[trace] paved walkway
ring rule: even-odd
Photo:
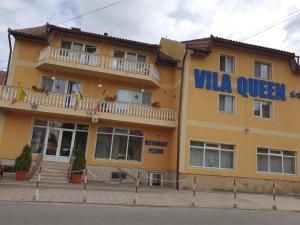
[[[172,206],[185,207],[190,207],[192,200],[192,191],[188,190],[182,190],[178,191],[168,188],[157,188],[142,187],[137,196],[137,205],[150,206],[164,206],[168,207]],[[135,196],[135,187],[127,185],[105,185],[98,183],[89,183],[87,187],[87,203],[112,204],[131,205]],[[80,203],[83,199],[83,185],[67,184],[49,184],[41,183],[38,201],[55,202]],[[17,182],[12,179],[0,180],[0,201],[32,201],[35,190],[35,183],[29,182]],[[233,193],[227,192],[196,192],[196,207],[221,208],[232,208],[233,204]],[[272,195],[257,194],[237,193],[237,204],[239,209],[256,209],[271,210],[273,203]],[[276,204],[279,210],[289,210],[300,211],[300,196],[282,196],[276,196]]]

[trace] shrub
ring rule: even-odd
[[[25,145],[22,152],[16,159],[15,165],[16,169],[16,171],[24,171],[28,172],[31,166],[32,154],[31,147],[29,145]]]
[[[86,168],[86,166],[85,151],[82,149],[84,148],[82,148],[78,149],[75,153],[74,152],[75,156],[72,167],[72,172],[76,171],[80,171],[81,172],[76,172],[73,174],[82,174],[84,169]]]

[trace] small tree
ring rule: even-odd
[[[16,159],[15,165],[16,169],[16,171],[23,171],[28,172],[31,166],[32,154],[31,147],[29,145],[25,145],[22,152]]]
[[[76,171],[80,171],[78,172],[72,173],[75,174],[79,174],[79,175],[83,173],[83,171],[86,167],[85,150],[84,152],[83,148],[81,148],[76,151],[75,152],[75,156],[72,167],[72,172]]]

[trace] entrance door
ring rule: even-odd
[[[46,161],[52,161],[69,162],[69,161],[72,151],[74,143],[74,133],[73,131],[59,128],[50,128],[47,136],[47,145],[44,147],[46,148],[44,157]]]

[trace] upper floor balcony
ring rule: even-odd
[[[111,102],[100,100],[94,97],[85,97],[76,105],[76,95],[65,94],[49,92],[47,94],[34,91],[30,89],[23,88],[26,93],[26,97],[22,101],[12,104],[12,101],[17,97],[18,87],[6,86],[0,86],[0,108],[3,108],[11,110],[28,111],[33,111],[38,112],[81,117],[90,118],[95,122],[99,119],[132,123],[165,127],[176,127],[175,109],[162,107],[155,107],[147,105],[136,104],[125,102]]]
[[[36,67],[44,69],[53,69],[53,67],[64,72],[81,73],[80,74],[92,75],[101,77],[111,79],[142,84],[159,87],[160,75],[154,64],[153,64],[109,56],[86,52],[49,46],[41,50],[39,58],[39,62]]]

